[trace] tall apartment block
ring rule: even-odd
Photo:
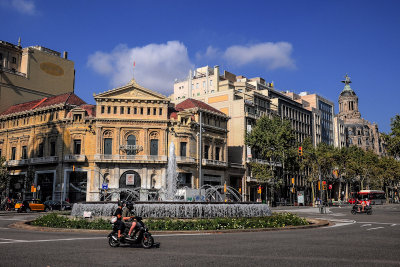
[[[263,160],[255,157],[249,147],[245,146],[245,134],[249,131],[256,122],[259,117],[273,113],[289,120],[290,120],[299,142],[303,141],[307,137],[311,137],[312,123],[311,112],[285,94],[274,89],[273,83],[268,83],[262,77],[251,78],[251,79],[225,71],[221,74],[218,66],[211,68],[207,66],[189,72],[188,78],[184,80],[176,81],[174,85],[174,89],[173,102],[178,103],[190,97],[204,102],[229,116],[228,127],[228,157],[229,161],[228,176],[228,185],[242,190],[246,200],[254,201],[257,197],[257,180],[252,177],[251,171],[249,163],[255,161],[266,164]],[[305,181],[298,180],[299,185],[305,186]],[[289,194],[288,188],[285,188],[283,194]],[[265,200],[265,195],[261,197]]]
[[[67,52],[64,52],[62,57],[59,52],[40,46],[33,46],[22,48],[20,40],[17,45],[4,41],[0,41],[0,112],[4,111],[11,106],[17,104],[71,92],[74,92],[74,81],[75,75],[74,62],[67,59]]]
[[[315,146],[322,142],[330,145],[334,145],[334,103],[331,101],[326,99],[319,95],[315,94],[310,94],[307,92],[301,92],[300,94],[296,94],[292,92],[286,92],[285,94],[289,96],[294,100],[303,104],[304,107],[312,112],[312,138],[314,146]]]

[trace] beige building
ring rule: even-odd
[[[294,100],[282,93],[275,90],[272,83],[268,83],[262,78],[258,77],[250,79],[243,76],[238,76],[227,71],[220,75],[218,65],[213,68],[206,67],[198,68],[195,72],[190,71],[189,76],[186,80],[175,82],[173,100],[177,103],[183,100],[189,95],[208,104],[229,116],[228,129],[228,148],[229,168],[228,172],[229,180],[229,185],[238,189],[240,188],[246,200],[250,200],[255,201],[258,197],[257,189],[258,185],[257,180],[252,177],[249,163],[254,161],[265,164],[268,163],[255,157],[249,147],[245,147],[245,133],[250,130],[259,117],[273,113],[277,114],[283,118],[290,120],[295,131],[298,141],[301,142],[307,137],[311,137],[312,129],[312,124],[311,111],[307,110],[302,104]],[[298,184],[304,185],[306,183],[298,177]]]
[[[174,143],[177,166],[178,187],[198,188],[202,185],[222,185],[226,182],[227,162],[227,126],[228,116],[206,104],[196,100],[188,99],[175,107],[165,96],[140,86],[133,80],[127,85],[95,95],[96,105],[89,105],[72,93],[32,101],[12,106],[0,114],[0,155],[6,158],[6,164],[12,178],[8,192],[1,192],[15,199],[24,196],[31,197],[30,187],[33,183],[37,189],[35,196],[42,200],[53,199],[66,199],[72,202],[101,200],[107,197],[107,193],[102,187],[107,184],[107,190],[121,190],[120,195],[112,195],[112,199],[127,197],[126,190],[139,189],[138,199],[144,200],[161,197],[167,186],[166,175],[168,157],[171,157],[169,147]],[[201,126],[203,135],[198,134]],[[200,144],[203,150],[200,154]]]
[[[38,189],[34,196],[43,200],[67,198],[74,202],[86,200],[86,191],[87,181],[90,177],[89,164],[93,159],[84,155],[94,155],[93,130],[94,125],[93,120],[95,113],[94,106],[88,105],[73,93],[67,93],[58,96],[40,99],[12,106],[0,114],[0,155],[6,158],[6,165],[11,176],[10,186],[8,192],[2,192],[3,195],[7,194],[13,198],[23,197],[25,190],[26,196],[32,196],[30,188],[32,182]]]
[[[0,41],[0,113],[13,105],[47,97],[51,97],[60,94],[74,91],[74,83],[75,75],[74,62],[67,59],[67,52],[64,52],[63,57],[59,52],[40,46],[33,46],[22,48],[20,42],[16,45],[4,41]]]
[[[385,154],[383,142],[376,123],[371,124],[370,122],[362,118],[358,106],[358,97],[350,86],[351,81],[349,76],[346,75],[344,81],[342,81],[345,85],[339,96],[339,111],[338,118],[343,121],[345,129],[346,146],[350,146],[354,145],[362,148],[365,150],[373,150],[376,154],[381,155]]]
[[[303,105],[303,107],[312,112],[312,138],[314,146],[315,146],[322,142],[330,145],[334,145],[334,125],[333,127],[334,119],[334,103],[319,95],[315,94],[310,94],[307,92],[301,92],[300,94],[296,94],[292,92],[286,92],[285,94]]]

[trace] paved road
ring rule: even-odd
[[[374,207],[374,215],[350,215],[350,207],[330,209],[331,213],[327,214],[319,214],[316,209],[308,208],[278,208],[274,210],[288,210],[306,217],[322,218],[334,221],[336,225],[322,228],[250,233],[214,234],[180,235],[155,235],[155,240],[161,243],[161,247],[147,250],[137,247],[128,247],[112,248],[108,246],[107,241],[104,235],[87,233],[43,232],[21,230],[8,228],[9,224],[18,220],[25,220],[38,215],[34,214],[24,215],[17,214],[0,216],[0,266],[126,266],[131,265],[152,266],[339,266],[400,266],[400,205]]]

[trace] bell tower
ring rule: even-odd
[[[345,78],[346,79],[342,81],[345,85],[343,90],[342,91],[339,96],[339,115],[338,113],[339,118],[343,120],[350,119],[360,119],[361,115],[358,109],[358,97],[355,92],[351,89],[350,85],[351,81],[349,76],[346,73]]]

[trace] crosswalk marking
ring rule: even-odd
[[[376,228],[371,228],[365,230],[374,230],[383,228],[385,227],[374,227]]]

